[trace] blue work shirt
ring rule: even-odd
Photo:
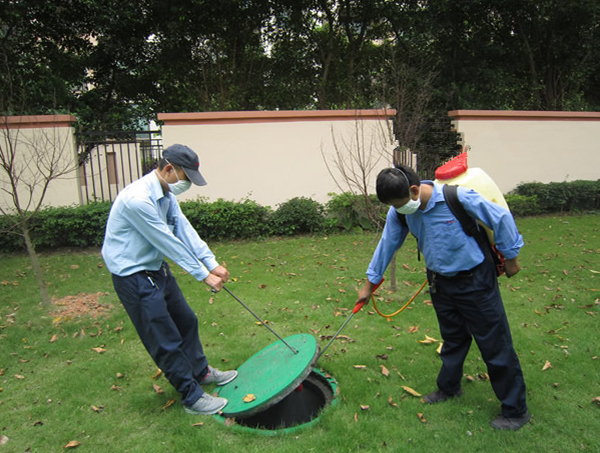
[[[433,185],[432,195],[424,210],[419,209],[414,214],[406,215],[406,220],[410,231],[417,237],[419,248],[424,257],[427,268],[443,275],[452,276],[461,271],[468,271],[484,261],[484,255],[474,238],[466,235],[458,219],[453,215],[445,201],[441,185],[431,181],[422,181],[422,184]],[[524,244],[522,236],[519,232],[510,212],[471,189],[458,187],[458,197],[467,212],[474,218],[479,220],[493,231],[497,249],[508,259],[515,258]],[[402,246],[409,231],[400,221],[393,205],[388,212],[385,227],[366,274],[370,282],[376,284],[380,282],[395,252]]]
[[[142,270],[156,271],[160,269],[165,256],[171,259],[199,281],[203,281],[218,264],[214,255],[183,214],[175,197],[171,192],[164,193],[158,178],[154,171],[124,188],[117,197],[111,209],[107,223],[102,255],[110,272],[119,276],[127,276]]]

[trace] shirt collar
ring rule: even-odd
[[[424,180],[420,183],[427,184],[433,186],[432,194],[423,212],[427,212],[435,207],[436,203],[444,201],[444,198],[442,190],[443,186],[433,181],[429,180]]]
[[[148,173],[149,186],[151,193],[152,197],[159,201],[161,198],[168,197],[169,193],[165,194],[159,179],[154,170],[149,175]]]

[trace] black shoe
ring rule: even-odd
[[[530,420],[531,416],[529,412],[526,412],[525,414],[519,417],[507,417],[500,415],[494,420],[490,423],[493,428],[501,430],[517,430],[524,426]]]
[[[429,404],[432,404],[444,402],[449,399],[455,397],[460,397],[463,393],[462,389],[459,389],[455,394],[448,394],[439,389],[427,395],[423,399],[423,401]]]

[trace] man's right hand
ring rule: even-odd
[[[211,287],[214,292],[219,292],[223,287],[223,280],[219,277],[213,274],[209,274],[204,280],[204,281],[207,285]]]
[[[358,297],[356,304],[362,303],[366,305],[368,304],[371,298],[373,291],[375,285],[374,285],[368,280],[367,279],[363,287],[359,292]]]

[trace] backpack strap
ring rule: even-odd
[[[487,234],[484,229],[480,227],[476,219],[469,215],[458,197],[458,186],[454,185],[443,185],[443,192],[445,200],[451,212],[460,222],[465,234],[474,238],[479,246],[485,257],[493,262],[497,270],[498,275],[503,274],[503,257],[499,257],[499,253],[491,243]]]

